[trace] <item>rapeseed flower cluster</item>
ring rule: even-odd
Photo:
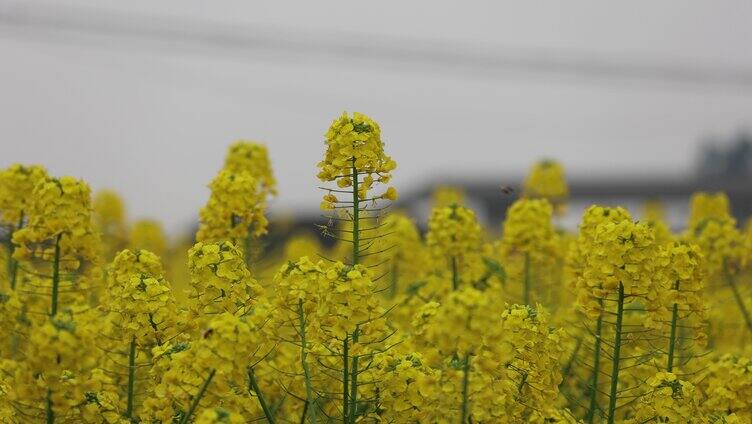
[[[389,184],[397,164],[385,152],[380,125],[366,115],[345,113],[333,121],[324,138],[324,158],[318,165],[318,178],[325,182],[320,236],[306,230],[280,239],[273,226],[290,228],[286,222],[267,222],[266,205],[278,192],[266,146],[241,140],[230,146],[222,168],[210,184],[211,195],[199,214],[196,236],[170,239],[156,220],[130,218],[119,194],[107,189],[92,196],[88,184],[75,178],[50,176],[41,166],[12,165],[0,174],[0,423],[217,424],[257,422],[334,423],[744,423],[752,421],[752,298],[749,293],[751,229],[739,230],[726,195],[698,194],[692,197],[686,229],[671,230],[659,205],[651,202],[639,222],[623,207],[594,205],[585,210],[576,233],[557,226],[569,193],[563,167],[551,160],[536,164],[503,218],[499,236],[481,223],[460,189],[442,187],[433,194],[430,215],[424,223],[393,207],[398,194]]]
[[[42,167],[37,165],[25,166],[19,164],[15,164],[3,170],[0,174],[0,210],[2,211],[0,215],[0,223],[5,226],[14,226],[19,229],[23,224],[24,219],[28,217],[28,213],[34,198],[35,197],[27,195],[32,192],[38,183],[47,178],[47,171]]]
[[[464,192],[459,187],[445,186],[438,186],[431,195],[433,208],[445,207],[453,204],[464,205],[466,200]]]
[[[102,243],[102,247],[104,250],[103,256],[109,260],[118,252],[124,248],[127,240],[127,230],[125,220],[125,206],[121,197],[114,190],[101,190],[94,195],[93,202],[93,219],[97,229],[101,235]]]
[[[396,167],[396,162],[385,153],[379,125],[366,115],[356,112],[351,115],[344,113],[333,122],[326,134],[326,143],[327,147],[324,160],[318,163],[319,170],[318,178],[323,181],[333,181],[342,189],[350,187],[356,188],[356,192],[359,200],[366,200],[368,192],[374,183],[388,184],[391,179],[391,173]],[[331,192],[325,196],[322,205],[322,209],[331,209],[338,200]],[[396,200],[396,190],[389,186],[381,196],[389,200]]]
[[[276,181],[272,173],[269,157],[266,147],[260,144],[244,141],[238,141],[229,147],[224,166],[209,185],[211,191],[210,198],[199,213],[199,226],[196,236],[196,241],[211,242],[230,240],[244,250],[248,263],[261,251],[256,241],[267,233],[268,221],[265,214],[268,199],[276,195]]]
[[[692,195],[690,200],[688,229],[693,230],[704,221],[709,219],[724,220],[731,218],[730,209],[730,203],[728,198],[725,193],[709,193],[699,192]]]
[[[164,256],[166,253],[168,242],[161,224],[157,221],[149,219],[142,219],[135,222],[130,230],[129,241],[128,243],[130,248],[147,250],[154,253],[158,256]]]
[[[437,266],[437,273],[451,281],[450,286],[455,291],[466,283],[478,279],[482,269],[483,237],[483,231],[477,220],[474,212],[469,208],[455,204],[444,207],[438,207],[433,210],[428,222],[428,230],[426,234],[426,245]]]
[[[528,175],[523,184],[523,196],[531,198],[543,198],[548,200],[554,206],[557,213],[564,213],[566,202],[569,196],[569,188],[563,167],[559,163],[549,160],[544,160],[535,164]]]
[[[258,237],[266,233],[267,221],[264,215],[263,203],[258,188],[256,179],[249,173],[244,171],[236,172],[225,169],[220,172],[210,184],[211,197],[200,213],[200,224],[196,237],[197,241],[208,242],[229,239],[236,243],[243,242],[249,237]]]
[[[243,140],[239,140],[229,146],[225,160],[225,164],[224,168],[233,172],[238,173],[245,171],[251,175],[259,184],[258,191],[266,196],[275,196],[277,193],[277,184],[272,170],[271,163],[266,146],[258,143]]]
[[[520,199],[510,207],[503,225],[502,236],[499,247],[501,257],[511,281],[510,282],[521,289],[522,294],[519,298],[523,304],[531,304],[531,298],[534,291],[539,296],[550,295],[553,287],[559,282],[549,278],[557,274],[554,269],[557,265],[560,254],[560,242],[552,221],[553,208],[547,199]]]
[[[251,276],[250,272],[247,268],[242,251],[230,241],[212,243],[205,243],[199,242],[188,251],[188,267],[190,275],[189,309],[194,317],[199,318],[224,312],[240,316],[246,315],[251,309],[262,288]]]
[[[78,269],[86,263],[96,261],[100,237],[94,228],[91,210],[91,192],[89,186],[84,182],[71,177],[53,178],[48,177],[36,185],[32,194],[34,200],[28,210],[28,223],[24,227],[13,233],[13,242],[16,247],[14,254],[17,260],[40,259],[50,263],[57,255],[60,268],[71,271]]]

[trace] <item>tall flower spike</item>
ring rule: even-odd
[[[666,212],[663,204],[660,200],[652,199],[645,202],[643,206],[643,211],[641,221],[646,222],[654,228],[656,233],[656,240],[662,244],[668,244],[674,239],[674,235],[672,233],[666,220]]]
[[[13,256],[15,248],[12,238],[14,232],[25,226],[34,197],[29,195],[37,184],[47,177],[46,170],[40,166],[26,166],[15,164],[0,172],[0,238],[5,246],[5,251],[1,251],[6,266],[0,272],[0,291],[7,288],[15,290],[19,275],[19,263]]]
[[[264,193],[264,197],[277,195],[276,186],[276,181],[273,175],[271,164],[266,146],[262,144],[244,140],[239,140],[229,146],[225,161],[225,169],[238,173],[244,171],[249,173],[259,184],[258,193]]]
[[[324,160],[318,164],[320,171],[318,175],[319,179],[326,182],[336,181],[338,189],[321,187],[327,192],[321,204],[322,210],[334,210],[333,215],[329,217],[329,224],[321,227],[323,234],[337,239],[342,244],[349,244],[352,252],[348,259],[351,265],[361,263],[361,257],[374,254],[373,247],[380,236],[382,212],[390,206],[381,201],[396,201],[397,193],[393,187],[389,187],[380,194],[370,195],[376,183],[387,184],[391,178],[391,171],[396,168],[396,164],[384,151],[379,125],[367,116],[356,112],[350,117],[346,112],[333,122],[326,135],[326,151]]]
[[[379,399],[380,417],[384,422],[403,422],[410,423],[439,422],[446,417],[446,411],[442,406],[443,397],[440,393],[440,375],[439,371],[430,367],[420,353],[414,351],[409,347],[401,344],[388,351],[376,356],[372,367],[364,373],[364,378],[369,381],[377,381],[378,385],[366,385],[363,390],[369,392],[367,395]]]
[[[590,423],[594,422],[596,412],[599,408],[598,403],[602,370],[601,358],[605,355],[602,347],[603,325],[602,300],[593,298],[589,295],[591,288],[584,275],[587,265],[588,258],[594,247],[598,227],[605,223],[616,223],[625,220],[632,220],[629,214],[624,208],[611,208],[593,205],[584,212],[579,228],[578,237],[570,247],[564,272],[569,286],[578,296],[578,309],[585,319],[582,320],[583,333],[593,337],[588,337],[581,342],[591,349],[589,368],[586,372],[590,374],[586,387],[589,399],[585,407],[586,411],[585,422]],[[592,319],[597,320],[593,325]]]
[[[642,220],[649,221],[666,221],[666,213],[665,206],[660,200],[656,199],[648,199],[643,205]]]
[[[379,252],[369,258],[369,262],[379,275],[387,275],[389,288],[388,294],[391,299],[403,291],[408,284],[412,284],[425,276],[430,266],[430,260],[428,252],[423,243],[419,230],[411,218],[400,212],[390,213],[385,219],[381,232],[382,236],[374,246],[374,251]]]
[[[251,365],[256,365],[269,350],[258,322],[248,317],[240,317],[224,312],[218,314],[208,321],[201,335],[189,344],[168,346],[155,351],[155,361],[168,362],[151,397],[144,401],[144,421],[165,423],[172,422],[174,417],[181,417],[180,424],[192,423],[196,417],[203,417],[202,411],[220,406],[238,414],[242,423],[257,420],[267,409],[263,396],[254,383],[255,379]]]
[[[565,270],[571,287],[574,288],[578,283],[583,281],[581,277],[585,264],[586,257],[594,241],[598,225],[605,222],[618,222],[631,219],[629,212],[625,209],[619,207],[613,208],[593,205],[584,212],[579,228],[579,233],[577,238],[571,246],[567,256],[567,265]]]
[[[557,236],[552,223],[552,208],[547,199],[522,199],[517,201],[510,207],[503,225],[500,251],[507,274],[517,276],[518,286],[522,288],[522,300],[523,304],[531,305],[531,292],[536,291],[539,296],[545,292],[550,293],[552,281],[546,282],[545,276],[549,275],[559,255]],[[510,272],[513,268],[517,272]]]
[[[32,194],[34,200],[29,210],[29,221],[27,226],[15,232],[13,236],[13,242],[16,246],[14,258],[20,261],[42,260],[34,263],[35,271],[44,281],[45,288],[50,290],[50,302],[49,315],[55,315],[59,308],[58,301],[63,293],[72,290],[61,290],[62,285],[69,289],[75,282],[80,300],[84,300],[86,279],[78,278],[74,281],[67,275],[97,270],[87,264],[96,264],[99,252],[99,236],[93,228],[91,213],[91,202],[89,185],[70,176],[61,178],[47,178],[36,186]]]
[[[131,275],[147,275],[161,278],[163,275],[162,265],[159,257],[151,251],[140,249],[131,250],[127,249],[118,254],[110,265],[108,271],[107,279],[108,289],[108,294],[115,294],[119,296],[116,292],[129,282]]]
[[[558,365],[562,350],[561,345],[562,331],[550,329],[545,311],[522,305],[506,305],[499,314],[499,305],[492,297],[471,287],[464,287],[448,294],[442,303],[430,302],[419,309],[415,316],[415,342],[431,365],[440,369],[443,411],[459,411],[459,422],[487,422],[506,422],[503,418],[511,416],[522,417],[518,422],[526,422],[529,415],[552,404],[558,395],[558,386],[561,380]]]
[[[639,311],[643,308],[649,312],[661,306],[650,301],[649,294],[656,291],[655,285],[662,285],[664,262],[656,259],[660,257],[661,252],[655,240],[654,230],[648,225],[643,223],[634,223],[630,220],[623,220],[619,222],[604,222],[595,227],[595,235],[591,247],[585,258],[585,266],[580,287],[579,304],[583,306],[584,312],[592,318],[598,318],[598,327],[605,324],[613,333],[613,339],[606,344],[610,349],[609,355],[612,363],[608,398],[608,407],[604,410],[609,424],[616,422],[617,404],[627,384],[624,371],[633,368],[640,361],[653,355],[652,350],[636,355],[624,355],[624,350],[637,344],[645,332],[640,326],[625,325],[625,316],[632,316],[628,312]],[[590,331],[600,338],[600,327]],[[639,387],[632,387],[636,395],[639,391]],[[598,372],[598,368],[594,366],[594,372]],[[618,390],[620,383],[622,388]]]
[[[317,366],[314,351],[318,351],[321,346],[319,323],[315,316],[320,292],[319,284],[322,280],[322,263],[312,263],[306,256],[297,261],[290,260],[275,274],[272,286],[273,292],[270,319],[267,325],[270,329],[269,339],[275,346],[265,360],[273,369],[267,368],[264,364],[260,364],[258,375],[260,387],[265,387],[264,392],[268,397],[268,403],[273,404],[282,398],[291,396],[302,401],[287,404],[275,413],[277,422],[302,419],[314,423],[321,414],[318,408],[325,408],[323,397],[319,397],[319,392],[322,388],[318,383],[322,378],[321,372]],[[331,386],[327,387],[331,393],[340,386]],[[320,398],[318,405],[313,404]]]
[[[682,368],[698,353],[693,350],[695,346],[704,347],[707,336],[705,332],[706,308],[702,294],[704,288],[705,278],[702,267],[703,258],[700,249],[697,245],[681,242],[674,242],[663,248],[664,252],[656,260],[665,260],[665,277],[658,278],[658,282],[647,295],[647,305],[655,305],[647,315],[645,327],[657,329],[660,335],[666,338],[667,356],[665,364],[659,364],[668,372],[678,373],[673,369],[677,367]]]
[[[162,266],[158,257],[151,252],[144,250],[132,251],[127,249],[120,252],[112,263],[108,277],[108,296],[106,303],[109,312],[117,314],[117,321],[122,324],[117,337],[124,337],[127,341],[134,337],[139,345],[149,347],[160,344],[178,331],[178,322],[177,305],[171,291],[170,283],[164,279]]]
[[[473,281],[478,267],[481,261],[482,230],[473,211],[465,207],[454,204],[450,206],[434,209],[428,223],[428,231],[426,237],[426,244],[431,253],[436,260],[443,262],[440,267],[444,269],[446,275],[451,275],[453,290],[458,289],[462,281]]]
[[[713,422],[720,423],[731,423],[738,424],[752,422],[752,371],[752,359],[747,355],[737,355],[725,354],[711,362],[705,376],[697,384],[701,392],[706,394],[699,407],[707,414],[732,414],[736,416],[735,421],[720,419]]]
[[[736,273],[743,267],[747,253],[743,248],[743,237],[735,225],[735,221],[730,219],[705,219],[698,224],[688,238],[700,247],[705,257],[704,265],[706,271],[710,278],[721,278],[725,272]]]
[[[132,225],[129,238],[129,244],[130,248],[139,250],[141,249],[150,251],[161,257],[166,253],[167,241],[162,226],[158,221],[145,219],[137,221]]]
[[[729,200],[725,193],[720,192],[711,194],[709,193],[699,192],[693,194],[690,200],[690,209],[688,225],[688,229],[692,231],[706,219],[713,219],[722,220],[731,219]]]
[[[323,181],[336,181],[341,188],[353,186],[352,173],[354,168],[359,175],[373,176],[374,174],[378,175],[377,181],[387,183],[391,172],[396,168],[396,164],[390,157],[385,154],[379,124],[365,115],[357,112],[350,116],[345,112],[334,121],[326,134],[327,149],[324,160],[317,165],[321,170],[317,176]]]
[[[563,212],[564,207],[569,195],[569,188],[566,179],[564,169],[559,163],[549,160],[544,160],[535,164],[528,175],[523,184],[523,196],[533,198],[544,198],[549,200],[557,212]]]
[[[288,239],[283,248],[283,257],[285,261],[293,261],[308,255],[313,256],[322,252],[323,248],[319,240],[314,234],[307,232],[302,232],[293,235]]]
[[[152,365],[150,355],[153,348],[158,347],[175,338],[181,330],[177,305],[169,283],[164,279],[161,264],[157,256],[146,250],[132,251],[123,249],[111,264],[107,279],[108,287],[104,304],[105,320],[102,331],[105,336],[99,340],[98,346],[102,351],[118,353],[104,356],[102,367],[113,377],[113,382],[118,388],[125,402],[125,416],[130,419],[135,419],[142,400],[146,393],[146,374]]]
[[[16,256],[20,259],[34,257],[50,261],[54,258],[55,239],[59,238],[60,257],[64,268],[68,270],[75,270],[85,261],[93,261],[97,256],[96,247],[98,243],[98,238],[92,227],[90,189],[85,182],[70,177],[48,178],[36,186],[33,192],[34,201],[29,211],[29,224],[14,234],[13,241],[17,245]]]
[[[389,205],[384,202],[397,200],[397,191],[391,186],[381,193],[371,194],[376,183],[387,184],[391,178],[391,173],[396,167],[396,163],[385,153],[379,125],[366,115],[355,113],[351,116],[345,112],[333,122],[325,136],[326,150],[324,160],[318,164],[320,181],[336,183],[338,188],[323,188],[326,192],[320,207],[325,210],[335,210],[329,225],[321,226],[323,233],[351,246],[349,265],[355,269],[328,270],[327,276],[341,283],[335,287],[330,300],[339,303],[338,296],[352,291],[352,301],[356,302],[358,294],[373,301],[375,286],[366,270],[359,267],[365,257],[385,252],[393,247],[387,246],[376,251],[375,246],[383,234],[380,230],[384,225],[381,221],[382,213]],[[339,342],[335,355],[342,360],[341,364],[331,364],[343,372],[342,399],[342,418],[345,423],[352,424],[359,420],[362,413],[359,405],[372,403],[373,399],[359,399],[360,384],[357,377],[362,373],[358,351],[369,343],[371,323],[359,324],[357,314],[372,313],[371,309],[362,310],[353,302],[349,307],[336,306],[343,311],[336,314],[338,323],[331,331]],[[334,267],[344,268],[341,262],[335,262]],[[343,282],[341,276],[347,277]]]
[[[433,208],[449,206],[453,204],[465,205],[465,193],[461,188],[449,186],[438,186],[433,192],[431,196],[432,200]]]
[[[24,166],[19,164],[15,164],[0,172],[0,225],[20,228],[19,221],[28,216],[28,212],[35,197],[29,195],[33,190],[37,184],[47,178],[47,172],[43,167],[35,165],[29,166]]]
[[[266,233],[268,222],[265,216],[265,203],[263,197],[258,191],[257,180],[249,173],[245,171],[234,172],[225,168],[215,178],[210,185],[211,191],[210,199],[200,212],[200,224],[196,237],[197,241],[205,242],[228,241],[244,246],[248,237],[258,237]]]
[[[322,336],[321,323],[317,309],[328,307],[322,304],[321,298],[327,288],[323,261],[315,263],[305,256],[296,261],[291,260],[282,266],[274,278],[275,299],[273,313],[274,335],[280,345],[276,352],[279,357],[277,361],[290,370],[285,372],[286,385],[293,396],[303,400],[304,404],[294,411],[296,416],[302,416],[310,422],[317,422],[318,410],[321,406],[316,405],[317,399],[325,399],[321,390],[332,391],[337,390],[340,386],[329,381],[325,390],[322,386],[323,380],[328,380],[320,367],[316,365],[318,356],[325,340]],[[284,361],[285,353],[295,358],[295,362]]]
[[[17,362],[7,387],[10,391],[7,401],[14,406],[18,420],[13,422],[57,422],[67,422],[66,417],[72,422],[81,422],[74,419],[80,412],[80,408],[89,384],[89,372],[95,365],[96,356],[91,349],[91,335],[84,325],[74,322],[70,314],[62,313],[45,320],[32,328],[28,343],[27,360]]]
[[[93,218],[98,230],[102,237],[102,246],[104,250],[106,260],[110,260],[119,251],[125,247],[127,233],[125,221],[125,208],[123,200],[115,191],[109,190],[100,190],[95,195],[93,199]]]
[[[662,276],[656,273],[662,270],[660,262],[655,260],[659,255],[659,249],[655,242],[654,232],[648,225],[624,220],[618,223],[608,222],[598,225],[592,249],[587,256],[583,282],[584,294],[597,298],[613,297],[621,285],[625,297],[644,297],[652,290],[657,278]]]
[[[646,381],[650,389],[648,393],[639,399],[639,404],[636,408],[636,417],[623,421],[627,424],[632,424],[652,422],[675,423],[699,423],[710,422],[703,415],[700,409],[701,402],[700,395],[692,383],[680,379],[673,373],[660,371]]]
[[[713,316],[716,327],[716,332],[720,339],[726,339],[736,332],[737,321],[743,321],[750,335],[752,332],[752,312],[743,291],[744,287],[738,281],[749,260],[750,252],[745,249],[745,240],[741,232],[737,229],[733,218],[706,218],[698,223],[688,235],[688,240],[698,245],[704,256],[703,267],[710,285],[716,289],[708,294],[708,298],[713,304]],[[729,298],[734,299],[740,315],[730,314],[728,310],[724,310],[723,305],[728,302]],[[730,334],[723,332],[731,330]]]
[[[246,266],[242,251],[229,241],[213,243],[197,243],[188,251],[188,265],[190,272],[191,287],[189,297],[190,309],[194,316],[201,321],[205,321],[218,313],[225,312],[239,316],[249,314],[262,290],[260,286],[252,277]]]
[[[376,293],[376,286],[367,268],[361,265],[349,266],[337,261],[324,270],[322,297],[317,309],[316,321],[320,322],[326,351],[332,353],[322,358],[324,368],[342,370],[341,388],[343,407],[343,417],[347,423],[353,424],[358,421],[362,405],[376,405],[376,398],[367,396],[365,392],[361,392],[364,385],[370,385],[376,382],[364,380],[364,374],[376,354],[388,349],[393,342],[388,339],[395,333],[388,325],[385,310],[380,303],[380,298]]]

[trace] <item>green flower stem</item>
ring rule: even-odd
[[[299,422],[300,424],[304,424],[306,420],[308,407],[309,407],[309,403],[306,401],[304,404],[303,411],[301,415],[301,418]]]
[[[15,290],[17,281],[18,261],[13,258],[13,254],[15,249],[15,246],[12,241],[12,234],[23,227],[24,216],[22,213],[17,225],[10,235],[8,242],[8,274],[10,282],[10,286],[12,290]]]
[[[13,231],[12,231],[8,240],[8,260],[7,264],[11,290],[16,290],[19,262],[13,258],[15,247],[12,241],[12,234],[23,227],[24,215],[21,214],[17,225]],[[11,336],[10,348],[11,352],[11,358],[16,359],[19,349],[19,334],[14,332]]]
[[[301,361],[304,372],[306,396],[306,401],[301,422],[305,422],[307,412],[310,408],[309,418],[311,423],[316,424],[317,420],[316,407],[311,405],[314,401],[310,369],[307,360],[306,322],[302,299],[298,299],[298,313],[300,329],[301,343]]]
[[[10,236],[5,244],[8,251],[6,266],[6,272],[8,276],[11,281],[11,288],[15,290],[15,281],[13,281],[12,277],[14,265],[13,253],[15,249]],[[11,234],[12,236],[12,231]]]
[[[57,235],[55,243],[54,252],[52,284],[51,309],[50,316],[55,316],[57,312],[58,306],[59,285],[60,281],[60,275],[59,271],[60,267],[60,255],[61,253],[60,244],[62,233]]]
[[[569,378],[571,371],[576,360],[582,345],[583,341],[583,337],[578,337],[574,348],[570,357],[562,371],[562,385]]]
[[[459,278],[458,263],[457,258],[453,256],[451,260],[452,274],[452,287],[454,291],[458,290],[459,288]]]
[[[612,371],[608,412],[608,424],[613,424],[615,421],[615,417],[620,366],[620,354],[622,338],[622,326],[624,311],[624,301],[625,297],[623,284],[620,281],[618,290],[617,311],[613,349],[612,364]]]
[[[391,268],[390,277],[390,283],[389,298],[392,299],[396,296],[397,292],[398,277],[399,273],[398,265],[393,261]]]
[[[135,363],[136,351],[136,341],[135,336],[133,336],[130,343],[128,372],[127,393],[127,407],[125,415],[126,418],[133,418],[134,407],[135,379],[135,375],[136,367]]]
[[[52,400],[52,390],[48,389],[46,401],[46,423],[49,424],[53,424],[55,421],[55,417],[53,409]]]
[[[686,364],[689,360],[689,354],[684,351],[686,350],[681,348],[682,344],[681,341],[686,339],[687,329],[682,326],[678,326],[678,335],[677,339],[679,348],[677,362],[682,365]]]
[[[351,380],[350,405],[349,409],[350,413],[350,419],[349,423],[353,424],[356,422],[357,414],[358,383],[358,378],[359,372],[358,368],[359,364],[359,357],[356,355],[352,357],[352,369],[350,378]],[[358,339],[358,329],[357,326],[352,335],[353,343],[357,343]]]
[[[726,279],[727,283],[731,289],[734,296],[736,302],[744,318],[747,327],[750,332],[752,332],[752,318],[744,303],[735,281],[735,279],[731,272],[729,271],[728,266],[724,263],[724,272]]]
[[[470,363],[471,357],[469,353],[467,353],[464,359],[463,369],[462,392],[462,398],[461,411],[460,424],[466,424],[468,419],[469,411],[469,389],[470,367]]]
[[[252,269],[253,261],[253,236],[251,232],[251,228],[249,227],[248,233],[245,238],[244,243],[244,253],[246,265],[250,269]]]
[[[343,388],[343,423],[348,423],[349,421],[349,372],[349,335],[346,335],[345,339],[343,343]]]
[[[274,416],[269,407],[258,384],[254,371],[252,367],[248,367],[248,371],[249,383],[252,389],[255,393],[264,414],[269,424],[275,424]]]
[[[18,261],[12,258],[14,247],[9,247],[8,271],[11,290],[15,290],[17,282],[18,266]]]
[[[600,371],[600,364],[602,337],[602,330],[603,314],[602,310],[603,306],[603,300],[599,298],[599,303],[601,310],[596,323],[594,347],[593,367],[590,388],[590,403],[586,417],[586,421],[588,424],[592,424],[594,419],[595,413],[598,406],[597,402],[598,392],[598,383]]]
[[[344,401],[345,405],[344,414],[346,423],[355,423],[356,415],[358,388],[357,375],[358,377],[358,356],[352,357],[350,376],[350,386],[348,389],[347,376],[345,374],[344,391]],[[360,216],[359,204],[360,200],[358,195],[359,187],[358,173],[355,164],[355,160],[353,157],[352,175],[353,189],[352,193],[353,213],[352,221],[353,223],[353,232],[352,243],[353,247],[352,256],[352,262],[353,266],[359,264],[360,256],[359,222]],[[357,328],[352,334],[353,343],[357,342]],[[345,351],[345,369],[347,369],[347,351]],[[344,346],[347,348],[347,339]],[[350,390],[349,396],[346,392]]]
[[[528,373],[524,372],[522,373],[522,377],[518,385],[518,394],[521,394],[524,387],[527,382]]]
[[[677,330],[678,312],[678,304],[674,302],[672,312],[672,316],[669,341],[667,369],[668,372],[673,372],[673,367],[675,350],[677,339],[676,334]],[[680,282],[677,280],[674,285],[674,290],[678,291]]]
[[[212,369],[196,395],[193,399],[188,411],[186,413],[181,419],[179,424],[186,424],[190,422],[191,418],[196,411],[200,402],[209,386],[216,372],[216,369]]]
[[[352,174],[353,190],[352,194],[353,210],[353,215],[352,219],[353,225],[353,236],[352,243],[353,247],[352,254],[352,264],[355,265],[359,263],[360,250],[359,235],[359,204],[360,200],[358,195],[359,187],[358,173],[355,164],[355,159],[353,158]]]
[[[523,297],[523,305],[530,305],[530,283],[531,285],[530,276],[530,254],[526,251],[524,258],[524,274]]]

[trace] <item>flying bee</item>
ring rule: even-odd
[[[512,195],[515,191],[513,187],[507,185],[503,185],[500,187],[502,195]]]

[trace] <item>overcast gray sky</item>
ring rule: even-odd
[[[281,192],[273,207],[281,211],[317,207],[319,196],[315,165],[323,154],[323,135],[332,119],[344,110],[365,112],[380,122],[387,150],[398,161],[395,183],[403,191],[443,177],[470,175],[506,175],[524,172],[532,161],[544,157],[558,158],[575,175],[650,173],[678,175],[691,171],[699,142],[710,135],[727,136],[752,125],[752,1],[661,1],[439,2],[431,0],[360,2],[142,1],[75,0],[15,3],[0,0],[0,167],[16,162],[45,164],[54,174],[83,177],[96,189],[109,186],[123,193],[132,217],[157,217],[173,231],[193,221],[208,195],[206,185],[221,165],[226,145],[238,138],[261,140],[269,146]]]

